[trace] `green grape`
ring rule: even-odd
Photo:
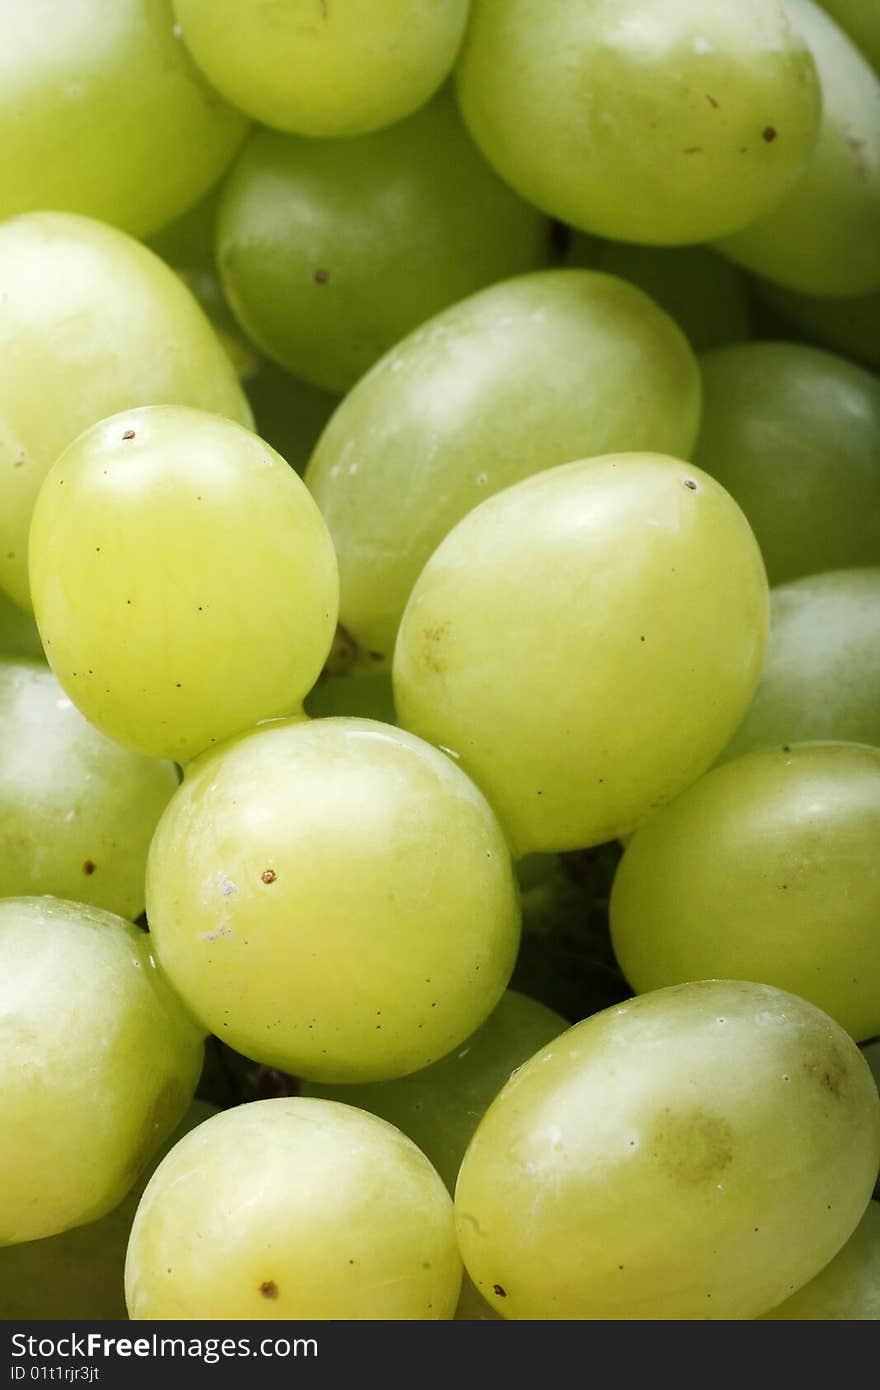
[[[247,123],[202,80],[175,29],[170,0],[5,0],[0,7],[0,218],[45,208],[88,215],[143,236],[174,219],[216,181],[242,141]]]
[[[0,226],[0,427],[0,583],[22,608],[28,606],[27,537],[33,505],[44,476],[61,451],[88,426],[118,411],[147,404],[176,403],[214,411],[250,425],[250,411],[228,359],[200,308],[175,275],[153,254],[126,235],[87,219],[63,214],[41,213],[14,219]]]
[[[867,1206],[880,1156],[880,1100],[858,1048],[840,1027],[809,1003],[760,983],[704,981],[647,994],[587,1019],[550,1044],[518,1071],[486,1113],[465,1156],[454,1199],[463,1262],[480,1293],[506,1318],[561,1320],[723,1320],[756,1318],[818,1273],[849,1238]]]
[[[195,1016],[233,1048],[267,1065],[315,1080],[337,1082],[384,1080],[424,1067],[455,1048],[487,1017],[502,995],[513,967],[519,937],[519,908],[510,859],[501,831],[484,797],[444,755],[402,731],[367,720],[338,718],[268,724],[193,763],[158,826],[147,863],[147,910],[160,961]]]
[[[426,1069],[396,1080],[350,1087],[309,1086],[305,1093],[343,1102],[381,1117],[409,1136],[429,1158],[449,1189],[453,1192],[464,1152],[485,1110],[517,1067],[569,1027],[562,1016],[523,995],[508,990],[487,1020],[455,1050]]]
[[[187,1111],[202,1065],[202,1037],[156,968],[148,935],[126,921],[95,908],[46,896],[0,900],[0,1035],[4,1060],[0,1079],[0,1245],[37,1240],[102,1217],[122,1200],[149,1159]]]
[[[814,348],[798,344],[753,342],[718,349],[701,358],[705,407],[693,460],[725,486],[743,509],[759,542],[771,585],[822,571],[880,563],[880,379],[854,364]]]
[[[860,1223],[841,1250],[823,1270],[788,1299],[763,1315],[763,1320],[880,1320],[880,1203],[871,1200]]]
[[[749,338],[751,329],[751,311],[748,285],[745,275],[722,256],[706,247],[659,247],[607,242],[591,258],[597,268],[626,280],[643,290],[678,323],[695,350],[700,351]]]
[[[41,1240],[0,1247],[0,1320],[125,1320],[127,1316],[124,1297],[124,1263],[129,1234],[140,1198],[152,1172],[164,1156],[185,1134],[217,1112],[214,1106],[197,1099],[121,1203],[100,1220]]]
[[[450,1198],[427,1158],[392,1125],[346,1105],[306,1098],[279,1098],[241,1106],[215,1116],[185,1137],[159,1166],[140,1203],[131,1234],[125,1270],[126,1301],[131,1319],[443,1320],[454,1316],[461,1279]]]
[[[295,711],[321,671],[335,629],[338,586],[335,557],[325,525],[301,480],[267,444],[232,421],[183,407],[157,406],[117,414],[86,431],[59,457],[40,491],[30,533],[30,572],[36,616],[52,670],[82,713],[102,732],[139,752],[185,762],[208,746],[260,721]]]
[[[880,70],[880,9],[875,0],[819,0],[823,7],[849,35],[876,69]]]
[[[246,392],[255,416],[258,433],[300,474],[304,474],[311,455],[324,428],[339,402],[337,396],[296,378],[264,358],[246,382]]]
[[[390,675],[385,672],[372,675],[324,675],[306,698],[304,706],[306,714],[313,718],[336,716],[347,716],[372,719],[392,725],[396,723]]]
[[[265,125],[307,137],[350,136],[378,130],[404,118],[424,104],[438,88],[452,67],[467,18],[468,0],[334,0],[258,0],[244,6],[240,0],[172,0],[185,42],[214,87],[235,105]]]
[[[595,0],[476,0],[458,71],[458,91],[463,114],[479,147],[505,178],[535,205],[576,226],[612,239],[660,244],[697,242],[738,230],[775,206],[806,169],[819,128],[821,98],[815,66],[805,43],[793,32],[780,0]]]
[[[759,980],[796,993],[825,1011],[858,1040],[880,1034],[880,871],[876,860],[880,835],[880,748],[846,743],[812,743],[753,753],[715,769],[651,818],[630,841],[615,880],[610,905],[612,941],[625,975],[638,992],[711,977]]]
[[[842,571],[805,577],[772,591],[770,634],[761,676],[753,702],[722,758],[726,760],[756,749],[810,740],[839,740],[880,745],[880,568]]]
[[[757,287],[761,299],[813,342],[874,368],[880,368],[880,291],[871,294],[842,299],[833,299],[804,295],[758,280]]]
[[[745,519],[728,494],[708,476],[678,460],[654,454],[624,454],[573,463],[536,475],[481,504],[440,544],[416,583],[402,621],[394,661],[394,699],[401,725],[449,751],[488,796],[518,853],[595,846],[628,831],[699,776],[723,748],[749,704],[760,671],[767,626],[767,588],[760,555]]]
[[[36,660],[44,660],[44,652],[36,624],[31,615],[24,612],[16,605],[0,589],[0,657],[20,657]]]
[[[446,306],[495,281],[543,266],[548,258],[548,222],[543,215],[517,197],[492,171],[470,141],[449,95],[444,93],[408,120],[378,134],[323,142],[263,130],[248,143],[226,184],[217,235],[217,261],[228,298],[244,330],[267,355],[298,376],[331,391],[344,392],[404,335]]]
[[[340,560],[341,620],[368,667],[392,655],[396,631],[410,591],[433,550],[453,526],[487,496],[538,471],[582,457],[626,449],[654,449],[686,457],[695,442],[700,408],[699,370],[681,330],[639,290],[615,278],[583,270],[552,270],[524,276],[484,290],[438,315],[385,356],[341,403],[319,443],[305,476],[333,536]]]
[[[44,664],[0,657],[0,897],[46,894],[86,902],[128,918],[136,918],[144,909],[144,878],[147,855],[153,830],[178,781],[175,765],[135,754],[110,741],[82,717]]]
[[[839,297],[863,295],[880,289],[880,79],[850,40],[812,0],[786,0],[793,24],[802,32],[814,55],[822,84],[823,111],[820,135],[808,170],[780,205],[719,244],[720,249],[738,263],[783,286],[810,295]]]

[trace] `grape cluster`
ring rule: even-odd
[[[177,1319],[875,1319],[880,1316],[880,934],[880,8],[852,0],[6,0],[0,18],[0,1318]]]

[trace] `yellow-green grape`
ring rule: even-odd
[[[838,1254],[822,1271],[789,1298],[763,1316],[763,1320],[880,1320],[880,1203],[871,1200],[859,1225]]]
[[[162,1162],[146,1189],[133,1224],[125,1271],[126,1302],[131,1319],[438,1320],[453,1318],[462,1278],[450,1198],[427,1158],[395,1127],[353,1107],[316,1099],[280,1098],[240,1106],[211,1118],[184,1138]]]
[[[317,1081],[348,1082],[389,1079],[425,1067],[460,1044],[495,1008],[511,975],[519,938],[519,905],[509,854],[492,811],[478,790],[447,757],[403,731],[369,720],[337,718],[271,724],[243,736],[194,763],[161,820],[151,847],[147,879],[147,910],[161,963],[196,1017],[231,1046],[256,1060]]]
[[[416,583],[401,624],[394,662],[394,694],[400,724],[450,752],[487,795],[518,852],[583,848],[625,834],[701,774],[719,753],[746,711],[759,675],[767,628],[767,587],[758,547],[739,508],[717,483],[686,463],[656,454],[623,454],[582,461],[543,472],[486,501],[459,524],[434,553]]]
[[[409,1136],[429,1158],[449,1189],[453,1191],[464,1152],[483,1113],[516,1068],[569,1027],[567,1020],[544,1005],[513,991],[507,991],[487,1021],[458,1047],[431,1067],[397,1080],[351,1087],[309,1087],[307,1093],[346,1103],[380,1116]]]
[[[121,1201],[157,1148],[182,1118],[191,1100],[202,1065],[202,1037],[156,967],[149,936],[128,922],[91,906],[44,896],[0,899],[0,1037],[4,1049],[0,1079],[0,1245],[41,1239],[102,1217]]]
[[[408,120],[374,135],[323,142],[262,130],[248,143],[226,184],[217,232],[217,261],[226,294],[245,332],[267,355],[298,376],[331,391],[344,392],[391,347],[430,316],[488,284],[543,266],[548,260],[548,220],[503,183],[472,145],[449,94],[444,93]]]
[[[629,844],[614,881],[610,907],[612,938],[616,955],[630,984],[639,992],[702,978],[756,979],[799,994],[832,1016],[858,1040],[880,1035],[880,862],[880,748],[846,743],[809,743],[753,753],[712,771],[646,822]]]
[[[760,680],[749,711],[723,755],[725,760],[756,749],[812,740],[839,740],[880,745],[880,568],[840,571],[806,577],[772,591],[770,634]]]
[[[82,713],[108,736],[140,752],[185,762],[205,748],[261,720],[296,711],[321,671],[336,627],[338,582],[332,543],[317,508],[297,475],[266,443],[234,422],[185,407],[155,406],[114,415],[80,436],[61,456],[46,479],[36,504],[30,538],[30,575],[37,620],[52,670]]]
[[[865,1062],[849,1036],[820,1010],[795,996],[758,983],[704,981],[653,992],[594,1015],[563,1034],[518,1071],[486,1113],[465,1156],[455,1195],[458,1237],[465,1265],[480,1293],[506,1318],[554,1320],[723,1320],[756,1318],[817,1274],[849,1238],[868,1204],[880,1155],[880,1100]]]
[[[748,283],[742,271],[707,247],[659,247],[607,242],[592,257],[590,263],[641,288],[677,322],[696,351],[700,351],[749,338],[751,330],[751,311]]]
[[[758,280],[757,287],[760,297],[813,342],[854,359],[876,369],[880,368],[880,291],[866,295],[837,299],[804,295]]]
[[[0,655],[7,657],[25,658],[33,660],[44,660],[44,653],[36,623],[30,614],[23,611],[16,605],[0,589]]]
[[[783,286],[811,295],[846,297],[880,290],[880,77],[837,25],[811,0],[785,0],[793,23],[811,47],[821,78],[823,105],[821,131],[809,168],[780,205],[719,244],[719,248],[738,263]]]
[[[874,0],[819,0],[823,7],[849,35],[876,69],[880,70],[880,9]]]
[[[311,718],[346,716],[372,719],[389,724],[396,723],[390,674],[384,672],[372,675],[323,675],[305,700],[304,707],[306,714]]]
[[[305,476],[334,538],[340,561],[341,620],[369,667],[392,655],[397,628],[412,587],[433,550],[454,525],[486,497],[538,471],[579,458],[625,449],[654,449],[687,458],[696,438],[700,405],[699,371],[688,343],[676,325],[639,290],[615,278],[586,270],[551,270],[520,277],[485,290],[443,312],[391,350],[345,398],[321,438]]]
[[[13,219],[0,226],[0,520],[0,583],[20,606],[28,607],[27,538],[34,500],[47,471],[62,450],[87,427],[120,410],[148,404],[174,403],[215,411],[249,426],[252,415],[227,357],[202,310],[176,276],[155,255],[126,235],[89,219],[64,214],[40,213]]]
[[[661,244],[703,241],[744,227],[780,201],[807,167],[819,126],[821,98],[815,66],[806,45],[794,31],[779,0],[611,0],[476,0],[458,69],[458,98],[474,139],[504,178],[538,206],[577,227],[614,239]]]
[[[5,0],[0,9],[0,219],[18,213],[48,208],[85,214],[143,236],[168,223],[197,199],[216,181],[243,139],[247,122],[203,80],[175,29],[171,0]]]
[[[717,349],[701,358],[705,407],[693,460],[722,484],[740,504],[756,534],[772,586],[826,570],[880,564],[880,379],[843,358],[801,344],[752,342]]]
[[[216,1112],[215,1107],[197,1099],[121,1203],[101,1219],[45,1239],[0,1247],[0,1320],[125,1320],[127,1316],[124,1295],[124,1262],[130,1230],[141,1195],[155,1167],[180,1138]]]
[[[235,105],[265,125],[307,137],[350,136],[378,130],[404,118],[424,104],[438,88],[452,67],[467,18],[468,0],[296,0],[257,0],[244,6],[240,0],[172,0],[185,43],[213,86]]]
[[[145,865],[153,829],[179,781],[173,764],[135,754],[108,739],[84,719],[44,664],[0,657],[0,897],[42,894],[87,902],[130,919],[143,912]]]

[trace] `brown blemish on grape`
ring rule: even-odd
[[[717,99],[710,94],[706,92],[706,98],[708,102],[713,109],[719,109],[720,105]]]
[[[687,1184],[699,1184],[715,1180],[733,1161],[734,1145],[733,1132],[727,1120],[699,1109],[682,1112],[665,1111],[654,1131],[649,1151],[651,1157],[666,1174],[673,1179]]]
[[[698,491],[698,485],[693,479],[687,478],[684,481],[684,486],[690,490]]]
[[[265,1298],[271,1300],[277,1300],[279,1293],[278,1287],[274,1280],[267,1280],[260,1284],[259,1289],[260,1294]]]
[[[322,285],[328,282],[329,278],[329,271],[325,268],[318,268],[313,273],[312,277],[314,282]]]
[[[122,439],[125,441],[133,440],[136,436],[134,430],[129,429],[123,433]]]
[[[866,143],[864,139],[852,136],[844,136],[845,142],[854,156],[856,178],[858,182],[863,183],[867,181],[869,169],[864,153]]]
[[[82,870],[87,877],[91,875],[95,872],[96,866],[94,862],[88,859],[83,863]]]
[[[496,1283],[493,1286],[493,1291],[498,1297],[505,1298],[507,1297],[506,1290],[500,1284]]]
[[[777,137],[778,133],[775,127],[768,125],[762,130],[762,137],[765,142],[772,143]]]
[[[446,666],[440,656],[439,649],[449,630],[449,622],[443,622],[424,629],[423,634],[422,657],[423,663],[428,669],[436,674],[442,674]]]
[[[276,871],[271,868],[267,868],[260,874],[261,880],[264,884],[269,885],[275,882],[277,877]]]
[[[695,147],[688,147],[684,148],[683,152],[685,155],[689,155],[703,152],[702,147]]]

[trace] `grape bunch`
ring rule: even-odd
[[[0,1311],[2,1319],[658,1320],[878,1319],[880,1304],[880,678],[880,8],[854,0],[42,0],[0,5]]]

